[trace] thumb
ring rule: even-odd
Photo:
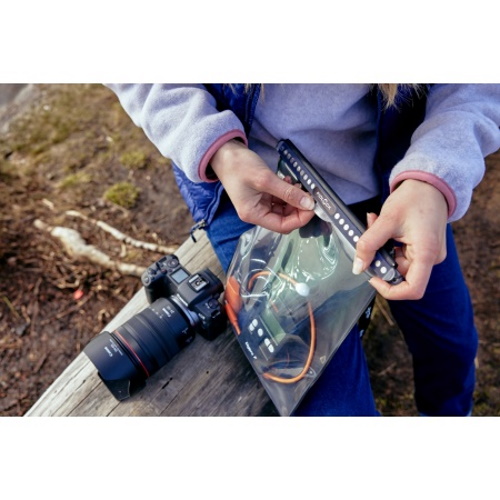
[[[281,179],[276,175],[274,175],[266,190],[271,195],[284,201],[291,206],[304,210],[313,210],[315,205],[313,198],[307,193],[298,187]]]
[[[373,260],[377,251],[393,236],[393,229],[391,226],[384,222],[374,214],[368,214],[368,228],[361,236],[356,245],[356,253],[353,262],[353,274],[359,274],[367,269]]]
[[[367,213],[367,227],[370,228],[377,219],[378,218],[377,214],[373,213],[369,212],[371,213]]]

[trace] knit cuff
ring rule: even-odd
[[[396,189],[399,184],[405,180],[410,179],[422,181],[432,185],[442,193],[446,200],[448,205],[448,218],[450,219],[455,211],[457,206],[457,200],[454,192],[444,180],[431,173],[417,170],[408,170],[410,171],[405,171],[397,175],[392,181],[390,185],[391,194]]]
[[[198,171],[198,175],[203,182],[213,182],[217,179],[209,163],[214,154],[227,142],[232,139],[239,139],[248,147],[248,141],[244,133],[240,130],[235,129],[226,133],[220,137],[210,146],[201,159]]]

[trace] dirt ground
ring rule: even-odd
[[[111,92],[100,85],[30,85],[22,89],[17,100],[0,108],[0,416],[22,416],[93,337],[98,334],[140,287],[140,279],[71,257],[54,237],[33,224],[37,220],[78,230],[87,243],[94,245],[116,260],[147,266],[163,254],[124,245],[88,220],[67,215],[66,210],[75,210],[93,220],[101,220],[137,239],[160,244],[178,246],[187,238],[193,222],[175,186],[169,164],[130,121]],[[486,177],[476,191],[473,203],[466,217],[454,225],[460,255],[475,307],[480,339],[474,415],[500,415],[500,323],[498,313],[500,298],[500,153],[488,157]],[[364,339],[378,406],[384,415],[415,415],[410,357],[384,302],[379,300],[371,328]]]

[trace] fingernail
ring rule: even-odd
[[[356,257],[353,262],[353,266],[352,271],[353,274],[358,275],[362,272],[363,268],[363,261],[357,257]]]
[[[300,203],[301,207],[307,210],[313,210],[314,208],[314,201],[311,197],[305,196],[300,200]]]

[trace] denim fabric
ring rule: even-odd
[[[476,330],[474,326],[472,306],[467,288],[463,278],[454,243],[452,231],[449,225],[447,236],[448,253],[445,262],[435,266],[424,298],[418,301],[392,301],[391,308],[394,316],[405,337],[413,357],[416,402],[419,413],[431,416],[443,415],[454,416],[470,414],[475,380],[474,359],[476,355],[478,342]],[[370,383],[369,373],[360,337],[355,327],[340,347],[319,379],[306,396],[295,412],[296,416],[359,416],[378,415]],[[223,195],[220,205],[212,223],[207,229],[208,236],[223,267],[227,271],[241,233],[252,227],[239,219],[227,195]]]
[[[339,348],[317,381],[305,396],[293,416],[379,416],[371,388],[369,371],[357,325],[349,334]]]
[[[448,225],[447,236],[447,257],[444,262],[434,267],[425,295],[420,301],[392,301],[390,305],[392,313],[402,331],[413,358],[415,386],[415,400],[420,413],[431,416],[448,415],[468,415],[472,409],[475,380],[475,361],[478,345],[478,336],[474,323],[473,310],[468,290],[463,278],[453,238],[452,228]]]

